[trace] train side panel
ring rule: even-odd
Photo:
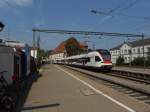
[[[5,72],[4,73],[4,77],[7,82],[9,85],[13,83],[12,78],[14,70],[13,67],[14,69],[14,58],[13,60],[14,57],[12,53],[0,53],[0,71],[2,72],[3,71],[7,71]]]

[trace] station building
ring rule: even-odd
[[[54,62],[58,59],[61,59],[67,57],[66,48],[65,50],[65,45],[67,40],[62,42],[53,50],[53,53],[49,56],[49,60],[52,62]],[[80,48],[84,50],[88,50],[88,45],[87,44],[83,42],[79,42]]]
[[[142,39],[130,42],[125,42],[111,49],[110,50],[112,63],[115,64],[116,64],[116,62],[119,56],[123,57],[125,62],[125,63],[129,63],[133,60],[138,57],[143,57],[144,55],[145,59],[150,53],[150,38],[148,38],[144,39],[142,41]]]
[[[37,59],[37,55],[38,49],[37,47],[31,47],[31,56],[35,58],[36,59]]]

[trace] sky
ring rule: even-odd
[[[32,45],[32,34],[33,36],[32,30],[33,28],[48,29],[54,30],[56,29],[65,30],[92,31],[109,32],[124,33],[141,34],[143,33],[146,37],[150,37],[150,0],[0,0],[0,19],[5,25],[4,31],[0,32],[0,38],[12,40],[16,40],[22,42]],[[120,37],[92,36],[82,35],[70,35],[54,34],[36,33],[36,37],[40,37],[40,47],[48,50],[53,49],[61,42],[64,41],[70,37],[76,37],[80,41],[85,42],[83,41],[88,41],[89,48],[92,48],[93,43],[97,49],[109,49],[120,44],[125,41],[132,41],[140,38],[138,37],[136,38]],[[104,13],[95,14],[90,12],[92,10],[96,10]]]

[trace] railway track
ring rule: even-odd
[[[139,73],[126,71],[116,70],[112,70],[112,71],[113,72],[109,73],[106,74],[114,76],[127,79],[142,83],[150,84],[150,74]]]
[[[99,73],[82,69],[72,67],[68,66],[62,66],[69,69],[70,69],[74,71],[79,72],[83,74],[83,76],[87,77],[95,81],[100,81],[101,79],[101,82],[105,85],[110,87],[120,92],[123,92],[124,94],[128,94],[128,95],[137,99],[145,103],[150,105],[150,82],[146,80],[140,79],[141,78],[136,79],[134,75],[134,77],[129,77],[129,75],[127,75],[119,76],[119,74],[115,75],[115,72],[109,73]]]

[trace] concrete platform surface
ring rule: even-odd
[[[135,112],[135,111],[129,108],[122,104],[117,104],[120,102],[115,101],[110,97],[103,95],[98,91],[97,92],[94,88],[87,84],[70,76],[69,73],[66,72],[57,66],[55,65],[47,65],[43,67],[42,77],[37,80],[32,86],[25,103],[23,109],[22,107],[22,112]]]

